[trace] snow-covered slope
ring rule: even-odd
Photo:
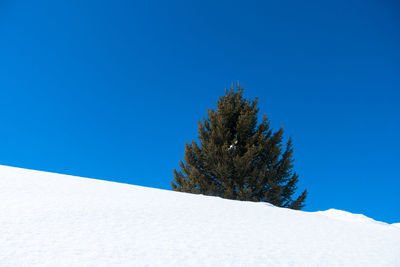
[[[279,208],[263,203],[242,202],[116,183],[64,175],[0,166],[0,266],[282,266],[400,266],[400,227],[377,222],[364,216],[336,210],[312,213]]]

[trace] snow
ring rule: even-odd
[[[239,142],[236,140],[233,145],[232,143],[228,149],[228,151],[232,150],[233,148],[235,151],[236,147],[236,144]]]
[[[362,214],[355,214],[348,212],[340,210],[332,209],[328,209],[330,210],[315,212],[322,215],[332,218],[345,221],[354,222],[367,222],[379,224],[385,224],[386,226],[386,223],[378,221],[376,221]]]
[[[366,216],[333,209],[321,212],[305,212],[275,207],[266,203],[243,202],[117,183],[10,167],[0,166],[0,266],[7,266],[400,266],[400,224],[388,224],[374,221]]]

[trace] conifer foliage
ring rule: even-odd
[[[252,101],[247,99],[243,96],[243,88],[238,87],[234,89],[226,90],[225,95],[219,98],[216,109],[207,109],[208,117],[199,122],[199,145],[194,141],[190,144],[186,143],[185,147],[184,160],[180,162],[180,170],[174,169],[174,179],[171,183],[174,191],[178,191],[216,196],[230,199],[268,202],[274,205],[296,209],[302,209],[307,194],[306,190],[294,200],[291,196],[295,193],[298,176],[293,170],[293,151],[291,139],[283,146],[283,127],[274,133],[270,128],[266,114],[258,125],[257,116],[259,109],[257,105],[258,98]]]

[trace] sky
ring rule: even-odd
[[[274,129],[284,126],[285,138],[292,137],[294,145],[295,170],[299,175],[299,192],[307,188],[309,194],[304,211],[314,211],[334,208],[362,214],[389,223],[400,222],[400,193],[399,157],[400,143],[400,4],[396,1],[385,0],[291,1],[103,1],[79,0],[39,1],[1,0],[0,8],[0,164],[127,183],[170,190],[173,170],[183,157],[185,143],[197,138],[198,120],[206,116],[207,108],[215,107],[216,101],[234,81],[239,80],[248,99],[259,98],[260,116],[266,113]]]

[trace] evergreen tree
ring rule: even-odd
[[[185,144],[184,162],[180,162],[180,171],[174,170],[174,179],[171,183],[174,191],[178,191],[216,196],[231,199],[268,202],[277,206],[298,209],[302,209],[307,193],[306,189],[296,200],[291,199],[295,192],[298,176],[293,170],[293,161],[292,157],[293,151],[291,138],[284,147],[282,143],[283,127],[274,133],[269,126],[269,121],[265,115],[258,125],[257,116],[259,110],[257,103],[258,99],[251,101],[243,97],[243,89],[239,87],[235,89],[226,90],[225,95],[219,98],[216,109],[207,109],[208,117],[199,122],[199,145],[194,141],[190,144]]]

